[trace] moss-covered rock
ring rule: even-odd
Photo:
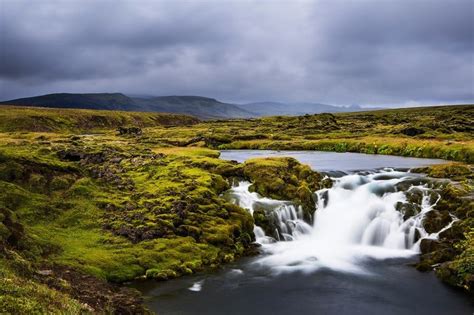
[[[466,233],[464,240],[455,245],[457,250],[461,253],[452,260],[441,264],[436,270],[437,276],[445,282],[451,285],[462,288],[471,294],[474,294],[474,228],[471,227],[470,231]]]
[[[423,219],[422,223],[425,230],[429,233],[435,233],[439,231],[443,228],[447,226],[452,220],[448,211],[446,211],[432,210],[427,213]]]
[[[445,180],[436,182],[434,186],[440,197],[433,210],[427,213],[423,221],[423,225],[428,232],[437,232],[452,220],[451,214],[457,218],[450,228],[440,233],[438,241],[422,240],[421,245],[422,254],[417,268],[421,270],[430,270],[434,268],[438,277],[448,284],[465,289],[472,294],[473,290],[474,270],[474,245],[473,241],[474,229],[474,209],[471,165],[451,164],[437,165],[415,170],[419,172],[423,172],[432,177],[447,178],[457,180],[454,182]]]
[[[263,196],[279,200],[287,200],[303,207],[304,215],[305,220],[310,220],[316,208],[316,199],[314,192],[322,188],[322,182],[323,178],[322,174],[312,170],[309,166],[299,163],[295,158],[283,157],[281,158],[261,158],[251,159],[245,162],[243,168],[243,173],[252,183],[250,190],[258,193]]]
[[[279,227],[278,225],[277,218],[274,214],[273,208],[265,204],[260,204],[256,203],[258,204],[254,204],[254,208],[253,217],[256,225],[262,228],[267,236],[270,236],[276,239],[279,237],[278,232]]]
[[[442,164],[434,165],[427,167],[416,168],[412,169],[413,172],[420,173],[426,173],[429,177],[439,178],[462,179],[472,176],[473,172],[472,167],[469,165],[458,163],[448,163],[446,164]]]
[[[395,206],[395,208],[403,214],[403,219],[406,220],[411,217],[414,216],[419,213],[421,209],[420,205],[416,203],[404,202],[398,202]]]

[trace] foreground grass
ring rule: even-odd
[[[50,288],[46,285],[37,282],[32,280],[28,277],[11,267],[11,261],[0,258],[0,309],[3,314],[42,314],[46,313],[53,314],[85,314],[89,313],[88,308],[66,294]]]

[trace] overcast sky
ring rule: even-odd
[[[202,95],[232,102],[273,100],[278,101],[308,101],[332,104],[401,105],[455,103],[474,103],[474,0],[393,0],[299,1],[295,0],[215,1],[154,1],[20,0],[0,0],[0,100],[58,92],[122,92],[126,94],[167,95]]]

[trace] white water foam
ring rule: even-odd
[[[368,259],[383,259],[415,256],[419,251],[420,238],[429,238],[436,239],[441,231],[431,234],[427,233],[422,226],[423,217],[432,210],[437,201],[430,203],[429,188],[423,185],[413,186],[423,192],[423,199],[420,205],[422,211],[404,221],[402,213],[396,210],[397,202],[407,202],[405,193],[396,189],[395,185],[405,180],[412,179],[413,174],[388,170],[365,175],[352,174],[337,178],[332,188],[317,191],[318,201],[314,219],[312,225],[303,221],[302,211],[288,202],[269,199],[248,191],[250,183],[242,182],[231,190],[230,195],[235,202],[252,213],[258,205],[267,205],[273,208],[272,212],[278,225],[280,239],[276,240],[266,235],[261,227],[256,226],[254,232],[257,240],[262,246],[265,255],[256,261],[257,264],[269,267],[275,272],[296,271],[310,272],[320,268],[327,268],[344,272],[367,273],[362,262]],[[448,228],[457,219],[453,217],[453,221],[444,230]]]
[[[202,290],[202,286],[204,282],[204,280],[200,280],[202,281],[195,282],[192,286],[187,289],[194,292],[198,292]]]

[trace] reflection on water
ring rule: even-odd
[[[428,159],[404,157],[385,155],[380,155],[353,153],[345,153],[314,151],[284,151],[262,150],[222,150],[220,158],[227,160],[235,160],[239,162],[243,162],[249,158],[260,157],[269,157],[284,156],[293,157],[302,163],[310,165],[314,170],[325,171],[337,170],[341,171],[368,170],[377,169],[386,167],[397,168],[410,168],[443,163],[447,161],[436,159]]]

